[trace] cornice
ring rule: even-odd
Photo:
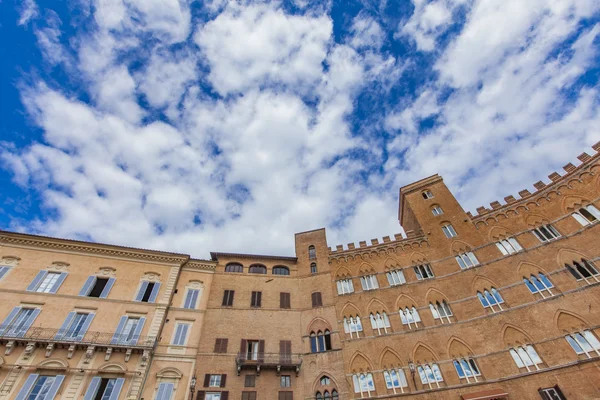
[[[251,254],[237,253],[215,252],[211,252],[211,260],[217,261],[219,257],[236,258],[250,259],[254,259],[258,260],[260,259],[273,260],[288,261],[297,262],[297,257],[283,256],[267,255]]]
[[[217,263],[215,261],[203,260],[193,259],[188,260],[183,266],[184,269],[193,270],[209,271],[214,272],[216,268]]]
[[[348,262],[359,258],[365,260],[380,256],[385,256],[395,254],[407,250],[413,250],[425,246],[429,248],[430,244],[426,235],[421,235],[416,237],[369,246],[337,251],[332,251],[329,255],[329,262]]]
[[[4,231],[0,230],[0,244],[5,246],[31,248],[68,253],[76,253],[95,256],[100,256],[124,259],[137,260],[161,264],[181,265],[188,261],[191,256],[183,254],[163,252],[159,251],[95,243],[67,239],[57,238]]]

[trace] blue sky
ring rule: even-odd
[[[296,1],[76,0],[57,1],[7,0],[0,2],[1,113],[0,138],[0,228],[56,236],[189,253],[204,258],[212,251],[291,254],[294,233],[326,226],[331,246],[399,233],[397,217],[398,187],[438,172],[468,211],[518,192],[570,162],[600,139],[600,3],[596,0],[523,0]]]

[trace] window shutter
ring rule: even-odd
[[[35,382],[39,376],[39,374],[30,374],[23,385],[16,397],[15,400],[25,400]]]
[[[221,394],[220,400],[228,400],[228,391],[222,391]]]
[[[543,400],[552,400],[548,395],[546,392],[545,393],[541,387],[540,389],[539,387],[538,392]]]
[[[157,282],[155,282],[152,291],[148,300],[149,303],[153,303],[155,302],[159,292],[161,284]]]
[[[62,339],[64,336],[67,330],[71,324],[77,313],[73,311],[69,312],[65,320],[58,331],[56,335],[56,339]]]
[[[220,387],[222,387],[222,388],[226,386],[226,382],[227,374],[221,374],[221,382]]]
[[[84,400],[93,400],[95,396],[99,386],[101,382],[101,378],[97,376],[98,377],[93,377],[87,390],[84,397]]]
[[[142,317],[141,317],[135,329],[134,334],[132,338],[129,342],[128,344],[133,344],[133,345],[137,344],[140,335],[144,326],[146,318]]]
[[[247,340],[245,339],[241,339],[240,352],[240,358],[243,362],[244,361],[246,360],[247,346]]]
[[[286,293],[280,292],[280,308],[287,308],[286,303]]]
[[[4,332],[12,321],[22,308],[17,306],[13,308],[13,309],[5,319],[1,325],[0,326],[0,335],[4,334]]]
[[[78,340],[83,340],[84,337],[91,324],[93,319],[95,315],[94,313],[89,313],[87,316],[83,326],[76,338]]]
[[[205,396],[206,392],[204,391],[199,391],[198,390],[196,399],[199,400],[204,400],[205,398]]]
[[[222,306],[227,306],[228,300],[228,290],[225,290],[223,295]]]
[[[67,273],[61,273],[50,291],[52,294],[56,293],[59,288],[63,282],[66,278],[67,277]]]
[[[141,285],[135,298],[135,301],[141,301],[146,290],[148,286],[149,282],[147,281],[142,281]]]
[[[47,274],[47,271],[44,270],[39,272],[38,273],[34,279],[27,288],[26,290],[29,291],[35,291]]]
[[[24,336],[33,323],[34,321],[41,311],[39,308],[35,308],[23,326],[18,330],[17,335],[20,337]]]
[[[330,350],[332,349],[331,342],[331,336],[330,334],[326,334],[324,335],[325,339],[325,346],[326,350]]]
[[[257,292],[257,306],[260,307],[261,307],[262,293],[263,292]]]
[[[216,353],[220,353],[221,347],[221,339],[216,339],[215,342],[214,348],[213,352]]]
[[[83,286],[79,293],[79,296],[87,296],[89,293],[96,280],[96,276],[89,276]]]
[[[205,374],[203,387],[209,387],[210,381],[210,374]]]
[[[109,278],[100,296],[100,298],[106,298],[110,292],[114,284],[115,280],[114,278]]]
[[[111,394],[109,399],[107,400],[118,400],[121,391],[125,380],[125,378],[117,378]]]
[[[221,352],[223,353],[227,353],[228,343],[228,339],[226,338],[222,339],[221,340]]]
[[[553,387],[558,394],[561,400],[566,400],[566,398],[562,392],[558,385],[556,385]]]
[[[264,339],[259,341],[258,361],[260,363],[264,362],[265,343]]]
[[[111,341],[111,344],[119,344],[121,341],[122,330],[124,329],[126,322],[127,324],[128,317],[126,316],[122,316],[119,322],[116,330]]]
[[[55,398],[58,391],[65,377],[64,375],[57,375],[54,379],[54,381],[46,394],[43,398],[43,400],[52,400]],[[113,400],[111,395],[111,400]]]

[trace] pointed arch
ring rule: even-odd
[[[554,318],[555,324],[560,331],[566,333],[577,331],[584,329],[591,325],[582,317],[573,312],[562,309],[556,311]]]
[[[449,339],[447,347],[447,351],[451,359],[468,356],[472,356],[474,353],[471,347],[463,340],[455,336],[453,336]]]
[[[371,371],[374,370],[371,362],[368,357],[363,353],[361,351],[357,351],[351,359],[350,364],[352,373]]]
[[[361,313],[358,307],[352,303],[348,302],[342,307],[341,314],[342,317],[348,315],[361,315]]]
[[[347,278],[352,276],[351,272],[346,267],[342,266],[343,267],[340,267],[336,270],[334,276],[337,278],[335,279],[340,279]]]
[[[386,313],[390,313],[389,312],[386,305],[381,301],[375,298],[368,303],[367,308],[367,313],[382,311],[385,311]]]
[[[426,293],[425,297],[427,302],[430,303],[435,303],[435,301],[439,301],[440,302],[444,301],[449,302],[449,298],[445,295],[439,290],[435,288],[429,288]]]
[[[508,323],[503,326],[502,333],[503,341],[507,347],[513,347],[523,345],[532,342],[530,336],[524,331],[520,328],[514,325]]]
[[[321,370],[315,375],[315,379],[313,381],[312,389],[313,395],[320,387],[320,381],[323,376],[327,376],[331,381],[333,383],[329,386],[334,386],[339,392],[340,388],[340,384],[339,386],[337,379],[333,376],[333,374],[327,371]]]
[[[547,218],[540,214],[536,213],[532,213],[527,216],[526,221],[525,221],[528,226],[532,227],[536,227],[542,225],[548,224],[549,222]]]
[[[395,305],[395,311],[399,310],[401,308],[416,306],[417,302],[410,296],[406,294],[400,294],[396,300]]]
[[[583,253],[577,250],[566,248],[561,248],[557,254],[557,262],[560,267],[564,268],[565,264],[569,264],[569,265],[573,263],[573,261],[578,261],[582,259],[590,260],[590,257]]]
[[[388,369],[401,366],[402,362],[399,354],[388,346],[386,346],[381,353],[379,360],[379,368]]]
[[[477,275],[473,278],[472,283],[472,288],[474,293],[480,291],[480,292],[491,287],[495,287],[496,288],[498,287],[492,280],[487,277],[481,275]]]
[[[590,200],[578,195],[570,195],[563,198],[561,206],[564,212],[570,213],[580,208],[585,205],[590,204]]]
[[[545,273],[543,274],[548,275],[547,271],[545,270],[540,266],[536,264],[526,261],[520,261],[517,267],[517,272],[520,276],[528,278],[529,277],[533,274],[537,275],[540,272]]]
[[[501,225],[494,225],[490,230],[488,234],[489,240],[492,241],[498,241],[506,238],[512,236],[512,232],[507,228]]]
[[[308,324],[306,334],[310,335],[311,332],[315,332],[329,330],[331,333],[332,329],[331,324],[328,323],[324,318],[320,317],[316,317]]]
[[[384,261],[383,266],[384,264],[384,269],[387,270],[396,269],[400,267],[400,262],[393,258],[389,257]]]
[[[362,262],[364,263],[361,263],[358,269],[359,276],[360,275],[364,275],[368,274],[375,273],[375,269],[374,269],[373,265],[370,264],[366,262]]]
[[[454,254],[458,254],[467,252],[472,250],[472,246],[471,246],[467,243],[466,242],[459,239],[455,239],[452,243],[450,247],[451,252]]]
[[[411,265],[417,265],[425,263],[428,263],[427,258],[424,254],[414,251],[416,252],[411,253],[410,257],[410,261]]]
[[[427,345],[421,342],[417,342],[413,348],[412,357],[415,363],[419,364],[426,363],[439,360],[437,356],[433,349]]]

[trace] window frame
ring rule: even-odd
[[[600,342],[591,329],[587,329],[581,331],[572,333],[565,336],[566,340],[578,356],[584,354],[588,359],[600,356]],[[595,356],[590,355],[590,353],[595,353]],[[577,350],[576,345],[579,349],[579,351]]]
[[[461,270],[465,270],[480,265],[480,262],[472,251],[467,251],[469,252],[461,253],[456,255],[455,258]]]
[[[434,205],[430,208],[433,215],[433,216],[437,216],[436,217],[444,214],[444,212],[440,205],[436,205],[438,204]]]
[[[453,360],[453,365],[460,380],[466,379],[467,383],[471,383],[470,378],[474,380],[474,383],[478,382],[477,376],[478,377],[482,375],[474,359],[470,357],[462,357]],[[469,371],[470,375],[465,372]],[[460,375],[462,371],[462,376]]]
[[[445,224],[441,226],[441,228],[444,234],[448,239],[453,238],[458,236],[458,235],[455,229],[451,223],[445,223]]]
[[[540,370],[539,365],[543,364],[543,361],[531,343],[526,345],[518,346],[509,349],[509,353],[515,363],[519,369],[525,369],[529,372],[531,372],[530,366],[534,366],[536,371]]]
[[[441,387],[439,383],[444,381],[443,376],[439,367],[437,363],[426,363],[422,364],[418,364],[416,368],[418,374],[420,379],[423,386],[428,385],[429,389],[433,389],[432,383],[435,383],[437,388]],[[430,379],[431,376],[434,379]],[[428,373],[431,371],[431,374]]]
[[[541,243],[547,243],[559,239],[561,235],[552,224],[544,224],[546,225],[541,225],[533,229],[532,232],[538,239]]]
[[[289,267],[281,265],[277,265],[272,268],[271,273],[272,275],[283,276],[290,276],[290,271]],[[279,273],[282,272],[285,271],[285,273]]]
[[[244,268],[242,264],[237,262],[229,262],[225,267],[224,272],[229,273],[243,273]]]
[[[357,338],[360,338],[359,332],[362,332],[363,330],[362,322],[359,315],[354,316],[350,315],[349,317],[344,316],[343,322],[345,334],[346,333],[350,334],[350,338],[352,338],[355,333]]]
[[[186,346],[191,332],[192,323],[186,322],[176,321],[173,330],[172,336],[170,344],[172,346]],[[181,332],[179,329],[181,326]]]
[[[374,334],[376,331],[378,335],[382,335],[381,330],[383,330],[384,334],[388,334],[388,327],[391,331],[391,326],[388,315],[385,311],[380,312],[370,313],[369,317]]]
[[[383,371],[384,381],[388,390],[392,389],[393,394],[397,394],[396,389],[399,388],[401,393],[405,393],[405,388],[408,392],[409,389],[408,382],[406,378],[406,374],[402,368],[394,368],[388,369]],[[397,386],[392,374],[395,373],[397,378]]]
[[[199,303],[202,289],[196,288],[186,288],[185,296],[184,297],[183,301],[182,308],[187,309],[197,309],[198,303]],[[195,291],[196,292],[195,299],[193,294]],[[191,293],[191,299],[189,299],[190,295]],[[187,304],[190,303],[193,302],[193,304]]]
[[[228,289],[224,289],[223,296],[223,298],[221,306],[224,307],[232,307],[233,305],[234,300],[235,290]]]
[[[406,325],[409,329],[413,329],[414,324],[414,329],[418,329],[419,327],[418,323],[421,322],[422,324],[422,320],[418,311],[414,305],[411,307],[405,306],[405,309],[399,308],[399,314],[401,321],[402,325]]]
[[[265,265],[261,264],[253,264],[249,266],[248,271],[249,274],[254,274],[263,275],[267,274],[268,269],[267,268]]]
[[[435,197],[434,196],[433,194],[428,188],[427,190],[423,190],[421,193],[424,200],[428,200]]]
[[[402,268],[398,269],[395,269],[387,271],[386,274],[390,287],[395,286],[399,286],[405,284],[406,284],[406,279]]]
[[[374,290],[379,288],[378,280],[376,274],[372,274],[368,275],[364,275],[360,277],[361,285],[363,291],[369,291]]]
[[[505,256],[515,254],[523,250],[522,246],[519,243],[513,236],[508,238],[499,240],[495,243],[499,251]]]
[[[340,279],[336,280],[336,283],[338,291],[338,295],[343,295],[351,293],[355,292],[354,291],[353,281],[352,278],[347,278],[343,279]]]
[[[437,301],[434,303],[430,302],[429,304],[430,310],[435,321],[436,320],[440,320],[441,324],[444,324],[444,319],[446,319],[446,323],[450,324],[453,321],[449,318],[453,316],[452,310],[446,300],[442,300],[442,302]]]
[[[353,379],[354,393],[361,393],[361,398],[364,397],[365,393],[367,394],[367,397],[372,397],[371,392],[376,392],[373,376],[371,372],[366,372],[368,373],[354,374]]]
[[[421,265],[412,266],[418,281],[421,281],[435,278],[435,276],[431,267],[429,263],[419,264]]]

